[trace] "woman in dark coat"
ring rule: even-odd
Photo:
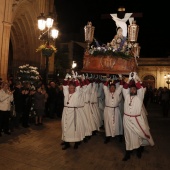
[[[40,85],[36,87],[36,91],[34,95],[34,109],[36,114],[35,119],[35,125],[42,125],[42,120],[44,115],[45,109],[45,102],[46,100],[45,93],[43,90],[42,92],[41,85]]]

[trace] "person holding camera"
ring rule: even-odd
[[[126,152],[124,157],[121,161],[126,161],[130,158],[132,150],[136,150],[137,157],[140,159],[141,158],[144,147],[148,145],[153,146],[154,144],[149,128],[144,119],[142,114],[141,113],[143,103],[144,95],[144,90],[140,82],[140,80],[136,72],[131,72],[129,75],[129,80],[125,83],[123,87],[124,105],[124,113],[123,120],[124,134],[125,138]]]

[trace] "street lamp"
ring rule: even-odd
[[[42,53],[42,56],[46,57],[45,75],[45,80],[46,84],[48,84],[48,80],[49,64],[49,56],[50,58],[55,51],[56,53],[56,49],[54,45],[51,45],[54,44],[55,40],[58,36],[59,31],[55,28],[53,27],[54,21],[54,20],[50,13],[46,18],[44,15],[44,13],[41,13],[41,15],[37,17],[38,23],[38,28],[41,32],[40,37],[39,35],[39,40],[43,40],[43,43],[44,45],[39,46],[43,48],[41,49]],[[51,42],[52,44],[50,44]]]
[[[164,75],[165,80],[166,78],[166,83],[168,84],[168,88],[169,90],[170,78],[170,74],[169,73],[166,75]]]

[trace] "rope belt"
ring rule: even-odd
[[[150,139],[150,136],[147,134],[146,134],[144,130],[140,124],[137,118],[138,116],[142,116],[140,115],[129,115],[124,113],[124,115],[131,117],[135,117],[137,123],[145,136]]]
[[[113,125],[115,122],[115,108],[119,107],[117,106],[113,107],[107,106],[104,107],[113,108],[114,109],[113,116]]]
[[[76,108],[78,107],[73,107],[65,106],[63,107],[72,108]]]
[[[137,117],[142,115],[138,114],[140,115],[131,115],[124,113],[124,115],[131,117]]]
[[[77,108],[81,108],[85,106],[75,107],[63,106],[68,108],[72,108],[76,109]]]
[[[118,106],[113,107],[109,106],[104,106],[106,107],[113,108],[117,108]]]
[[[94,104],[98,102],[93,102],[90,104]]]
[[[85,106],[75,107],[63,106],[69,108],[73,108],[74,110],[74,120],[75,130],[76,132],[76,122],[77,118],[76,109],[81,108],[83,108]]]

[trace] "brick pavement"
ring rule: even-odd
[[[124,155],[125,146],[124,141],[121,144],[116,138],[111,140],[111,142],[107,144],[103,144],[104,136],[104,131],[102,131],[95,136],[92,137],[88,143],[82,143],[77,150],[73,149],[73,143],[72,147],[67,150],[62,150],[60,145],[61,141],[61,128],[59,119],[44,119],[44,125],[41,127],[34,126],[33,123],[30,128],[27,129],[23,128],[15,130],[10,136],[4,134],[0,139],[0,170],[99,170],[161,170],[170,170],[170,149],[169,145],[170,139],[170,118],[162,118],[160,106],[156,104],[150,104],[147,109],[149,114],[148,116],[149,124],[151,129],[151,133],[155,142],[155,146],[151,147],[146,147],[141,159],[138,159],[134,153],[128,162],[123,162],[122,159]]]

